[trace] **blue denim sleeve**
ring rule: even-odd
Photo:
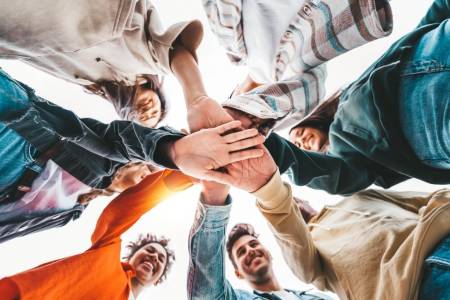
[[[225,278],[224,253],[225,249],[225,233],[231,207],[231,199],[229,196],[225,206],[210,206],[199,202],[195,217],[195,220],[190,233],[189,244],[190,260],[188,274],[188,300],[218,299],[225,300],[238,300],[236,292],[231,285]]]
[[[419,27],[430,24],[435,23],[440,23],[445,20],[449,18],[450,18],[450,0],[435,0],[429,9],[424,17],[420,22],[418,26]]]

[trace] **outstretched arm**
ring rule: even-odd
[[[252,194],[257,197],[257,207],[269,223],[272,231],[281,249],[287,264],[299,279],[308,283],[312,282],[322,275],[320,257],[310,233],[293,197],[291,189],[287,183],[283,183],[281,179],[280,175],[277,171],[269,182]]]
[[[110,124],[104,124],[91,119],[83,119],[84,123],[94,134],[89,135],[89,140],[85,139],[77,141],[77,145],[85,148],[95,154],[125,163],[131,161],[153,161],[168,168],[178,168],[186,174],[201,179],[205,178],[216,169],[232,162],[262,155],[261,151],[257,149],[248,149],[263,142],[264,138],[254,129],[231,133],[228,133],[241,127],[241,123],[237,121],[230,122],[214,128],[205,129],[186,136],[169,128],[152,129],[127,121],[115,121]]]
[[[120,239],[121,234],[130,228],[135,223],[139,220],[141,216],[176,192],[183,190],[192,185],[191,178],[177,171],[165,170],[148,176],[137,185],[123,192],[113,200],[104,210],[98,220],[94,232],[91,237],[92,243],[92,247],[97,247],[112,242],[113,240]]]
[[[225,277],[225,260],[224,262],[225,232],[231,207],[231,200],[228,196],[228,188],[214,183],[205,183],[195,216],[196,218],[190,232],[189,244],[190,260],[188,274],[188,300],[216,299],[233,300],[238,299],[235,291]]]
[[[208,97],[203,82],[197,63],[192,54],[181,45],[176,44],[171,53],[171,66],[173,73],[176,77],[181,85],[184,93],[188,117],[188,123],[191,132],[195,132],[201,129],[206,128],[214,127],[222,124],[231,121],[232,119],[221,106],[219,103]]]

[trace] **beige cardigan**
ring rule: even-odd
[[[155,7],[147,0],[16,0],[0,2],[0,59],[18,59],[56,76],[77,84],[86,85],[101,81],[116,81],[128,85],[135,84],[137,74],[164,74],[170,72],[169,51],[175,39],[180,36],[186,47],[194,54],[202,38],[202,26],[199,21],[181,22],[164,29],[160,21]]]
[[[421,278],[421,271],[424,260],[436,244],[442,239],[450,234],[450,190],[442,189],[430,194],[406,192],[401,193],[375,190],[366,190],[344,199],[335,206],[327,206],[307,224],[303,220],[293,199],[290,186],[282,181],[278,172],[269,182],[253,194],[258,198],[257,206],[270,224],[283,253],[285,260],[298,278],[306,282],[315,284],[320,289],[333,291],[342,299],[374,300],[379,299],[417,299]]]

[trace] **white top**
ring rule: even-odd
[[[285,290],[280,290],[282,291],[275,291],[270,294],[272,294],[276,296],[281,299],[286,300],[299,300],[299,298],[294,294],[290,292]]]
[[[50,159],[46,164],[44,169],[32,183],[31,190],[24,195],[21,199],[15,202],[0,206],[0,221],[6,221],[18,217],[22,217],[25,215],[48,215],[57,212],[70,209],[75,205],[78,199],[78,195],[90,191],[92,188],[86,185],[64,170]]]
[[[246,49],[247,49],[247,64],[251,78],[255,81],[261,83],[271,83],[275,81],[274,74],[276,56],[279,50],[280,41],[283,35],[305,2],[304,0],[284,0],[280,1],[268,0],[253,0],[249,1],[243,1],[242,14],[242,18]],[[286,79],[296,74],[284,74],[279,80]]]

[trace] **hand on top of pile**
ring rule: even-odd
[[[252,148],[258,145],[261,145],[264,141],[264,137],[258,134],[257,130],[250,129],[234,132],[232,132],[240,128],[241,124],[239,121],[232,121],[214,128],[204,129],[186,136],[170,144],[168,148],[170,158],[181,171],[186,174],[199,179],[213,180],[221,174],[217,169],[237,161],[258,157],[264,154],[263,150]]]

